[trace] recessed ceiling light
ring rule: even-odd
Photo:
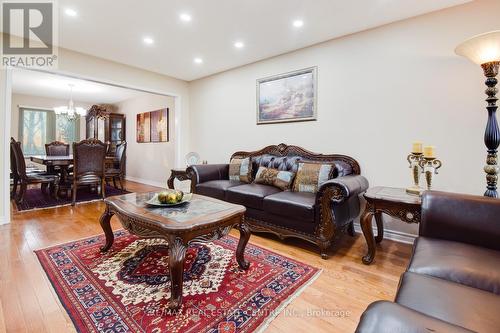
[[[66,9],[65,10],[65,14],[68,16],[74,17],[77,16],[77,12],[74,9],[68,8]]]
[[[239,49],[243,48],[245,46],[243,42],[241,41],[237,41],[234,43],[234,47],[238,48]]]
[[[203,63],[203,59],[198,57],[197,57],[193,59],[194,63],[198,64],[202,64]]]
[[[302,20],[298,19],[293,21],[293,26],[297,28],[299,28],[303,26],[304,24],[304,22]]]
[[[179,17],[182,21],[186,22],[190,22],[192,19],[191,15],[190,15],[186,13],[183,13],[179,15]]]
[[[153,38],[149,37],[144,37],[143,40],[144,43],[148,45],[150,45],[154,44],[154,42]]]

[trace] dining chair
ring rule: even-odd
[[[48,156],[69,156],[70,150],[70,145],[66,143],[58,141],[54,141],[48,144],[45,144],[45,149],[47,157]],[[51,174],[59,173],[63,172],[62,168],[60,166],[56,166],[48,165],[47,168],[47,172]],[[68,172],[68,170],[64,171]]]
[[[106,144],[97,139],[88,139],[73,143],[73,174],[69,176],[68,181],[72,194],[72,204],[75,206],[78,186],[84,185],[95,186],[100,186],[102,199],[105,199],[105,159],[107,148]]]
[[[70,152],[70,145],[66,143],[58,141],[53,141],[53,142],[46,144],[45,143],[45,147],[46,155],[51,156],[68,156]]]
[[[59,178],[57,175],[46,174],[48,173],[28,171],[29,170],[26,166],[25,158],[21,147],[21,143],[11,139],[11,154],[13,154],[14,160],[11,155],[11,169],[15,175],[14,176],[14,189],[11,194],[18,204],[22,203],[28,187],[28,185],[37,184],[41,184],[41,191],[45,194],[47,194],[47,187],[50,187],[51,194],[57,199]],[[20,192],[16,195],[18,183],[20,186]]]
[[[123,183],[123,181],[125,174],[126,152],[127,143],[128,142],[124,141],[116,146],[115,155],[115,159],[118,163],[111,168],[106,169],[105,177],[107,182],[110,179],[112,179],[114,187],[117,188],[116,179],[120,180],[119,181],[121,190],[125,190]]]

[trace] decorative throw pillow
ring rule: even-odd
[[[328,180],[332,178],[335,170],[335,163],[326,163],[304,162],[298,162],[297,172],[293,186],[293,192],[307,192],[316,193],[322,184]]]
[[[251,183],[251,167],[250,158],[248,157],[246,158],[235,158],[231,159],[229,167],[229,179],[232,180],[239,181],[247,183]]]
[[[281,189],[282,190],[288,190],[292,184],[295,174],[292,172],[279,170],[260,166],[257,172],[255,179],[255,183],[260,184],[270,185]]]

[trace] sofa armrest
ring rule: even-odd
[[[216,180],[227,180],[229,177],[229,164],[203,164],[199,165],[193,165],[187,168],[187,174],[191,181],[191,193],[196,193],[196,185],[209,181]]]
[[[422,236],[466,243],[496,250],[500,250],[500,200],[486,197],[451,193],[434,191],[428,191],[423,194],[422,203],[421,222],[419,228],[419,235]]]
[[[368,182],[365,177],[358,175],[350,175],[332,179],[322,184],[316,195],[316,212],[315,216],[317,225],[315,232],[321,251],[322,258],[327,259],[326,251],[330,247],[332,239],[336,233],[337,228],[345,229],[347,225],[355,219],[360,214],[360,202],[359,195],[368,189]]]
[[[331,201],[336,204],[339,204],[349,199],[349,198],[356,197],[367,190],[369,186],[368,180],[364,177],[360,175],[350,175],[331,179],[322,184],[318,192],[317,198],[321,197],[327,191],[331,191],[332,193]]]
[[[401,332],[424,333],[434,332],[447,333],[469,333],[474,332],[459,326],[455,325],[430,316],[398,304],[387,301],[378,301],[369,305],[362,315],[355,333],[376,333],[380,332],[397,333]]]

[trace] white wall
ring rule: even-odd
[[[280,142],[299,145],[316,152],[349,154],[360,162],[363,175],[367,177],[371,186],[379,185],[401,187],[411,185],[410,171],[406,159],[413,141],[417,139],[436,146],[438,156],[444,164],[435,181],[435,189],[481,194],[485,191],[485,177],[482,169],[485,162],[486,150],[483,143],[483,135],[487,116],[482,71],[479,67],[454,54],[454,48],[463,40],[473,35],[500,28],[500,1],[482,0],[377,28],[262,61],[206,78],[190,82],[190,104],[191,112],[190,135],[191,149],[198,152],[210,163],[227,162],[231,153],[238,150],[252,150]],[[264,77],[318,65],[318,121],[297,123],[256,125],[256,80]],[[415,226],[408,227],[399,223],[391,223],[390,228],[412,232],[417,231]]]
[[[174,135],[175,129],[174,118],[175,120],[174,97],[146,94],[143,96],[116,103],[118,113],[122,113],[126,115],[127,162],[126,167],[127,178],[136,181],[157,186],[166,187],[166,181],[170,174],[170,169],[174,168],[175,152],[175,139]],[[158,110],[165,108],[169,108],[169,142],[151,143],[138,143],[136,136],[136,115],[140,113]]]
[[[165,94],[176,97],[175,103],[176,113],[176,135],[181,138],[176,143],[176,156],[184,156],[188,150],[189,138],[187,135],[187,129],[189,121],[189,112],[188,83],[174,78],[99,58],[64,49],[59,49],[59,67],[54,73],[65,74],[87,79],[91,79],[106,83],[110,83],[132,88],[138,88],[147,91]],[[10,96],[4,96],[6,71],[0,69],[0,102],[1,110],[0,135],[2,146],[1,150],[3,154],[5,143],[4,141],[6,129],[3,124],[3,119],[6,114],[5,102]],[[8,193],[5,189],[7,188],[3,177],[0,181],[0,185],[2,189],[0,196],[0,202],[3,203],[0,207],[0,223],[8,221],[9,206],[4,203],[8,203]],[[0,168],[0,175],[5,175],[9,167],[9,163],[1,163]],[[9,120],[6,124],[11,124]],[[180,157],[176,159],[180,161]]]
[[[13,93],[11,101],[11,120],[10,135],[19,141],[18,132],[19,134],[19,106],[26,106],[44,108],[52,109],[59,106],[67,105],[69,99],[59,99]],[[83,139],[85,138],[85,120],[83,117],[80,122],[80,138]],[[74,101],[76,107],[80,107],[84,108],[88,110],[92,104],[83,102]],[[13,75],[17,75],[14,72]]]
[[[0,157],[3,162],[0,166],[0,225],[9,222],[10,218],[9,214],[10,204],[8,200],[10,191],[9,182],[9,171],[10,151],[7,147],[4,141],[6,132],[10,130],[9,126],[10,122],[11,89],[11,82],[12,70],[0,69]]]

